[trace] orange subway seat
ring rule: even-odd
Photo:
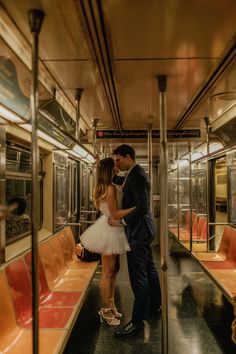
[[[231,236],[233,230],[231,227],[227,226],[225,226],[221,239],[218,251],[216,252],[198,252],[194,253],[194,256],[200,261],[222,261],[226,260],[230,242]]]
[[[6,274],[10,292],[15,310],[16,316],[17,321],[19,325],[25,328],[32,328],[32,289],[30,279],[24,262],[21,258],[16,260],[9,263],[5,268],[5,272]],[[67,328],[73,312],[75,307],[54,307],[49,308],[39,307],[39,328]]]
[[[236,295],[236,269],[226,269],[222,270],[216,269],[211,269],[210,272],[211,274],[217,282],[221,285],[231,298],[234,298]]]
[[[57,236],[61,244],[64,260],[67,267],[72,269],[75,268],[80,268],[78,269],[85,268],[90,268],[94,270],[96,269],[98,262],[85,262],[78,259],[75,253],[75,243],[73,234],[70,227],[69,226],[57,233]]]
[[[232,233],[236,232],[231,227],[227,226],[225,226],[221,240],[218,252],[218,254],[224,256],[226,260],[230,244],[230,242],[232,234]]]
[[[186,230],[190,233],[190,217],[191,215],[190,210],[187,210],[185,216],[185,226]]]
[[[193,240],[197,240],[198,238],[198,217],[196,213],[194,211],[192,214],[192,236]]]
[[[213,269],[236,269],[236,230],[234,229],[232,229],[229,246],[226,258],[224,261],[202,261],[202,263],[206,268]]]
[[[69,278],[76,279],[79,272],[79,270],[77,269],[69,269],[66,265],[63,254],[61,244],[59,240],[57,233],[55,236],[50,237],[50,239],[48,241],[50,244],[52,251],[54,259],[55,265],[57,268],[59,276]]]
[[[88,274],[92,275],[95,269],[95,267],[89,268],[91,267],[81,268],[68,268],[65,261],[62,249],[61,243],[57,233],[57,235],[54,236],[50,238],[50,243],[53,251],[53,255],[54,255],[59,275],[67,279],[77,279],[77,277],[84,273],[86,274],[86,269],[88,270]]]
[[[58,264],[58,257],[55,257],[52,247],[49,241],[39,243],[39,252],[47,280],[49,288],[52,290],[63,291],[82,291],[86,290],[93,276],[94,270],[89,268],[83,269],[76,269],[76,276],[75,274],[71,277],[67,277],[66,274],[63,277],[61,271]]]
[[[200,216],[198,217],[197,230],[197,239],[199,240],[206,241],[207,239],[207,220],[205,216]]]
[[[39,256],[38,268],[39,280],[40,285],[39,294],[39,301],[40,305],[44,307],[57,306],[63,306],[69,307],[77,305],[79,303],[81,296],[81,292],[65,292],[54,291],[54,292],[49,289],[47,281],[42,264],[42,263]],[[32,256],[31,252],[28,252],[24,257],[27,269],[31,277],[31,264]]]
[[[9,290],[9,287],[4,273],[1,269],[0,274],[0,344],[0,352],[10,354],[20,354],[24,353],[31,354],[32,352],[32,331],[22,328],[17,325],[15,313],[12,301]],[[51,330],[41,329],[39,332],[39,354],[51,354],[57,352],[61,346],[63,342],[66,335],[66,330],[50,329]]]

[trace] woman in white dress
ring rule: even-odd
[[[102,255],[102,272],[100,282],[100,290],[102,303],[102,307],[99,312],[101,323],[104,319],[109,325],[119,325],[122,314],[117,311],[114,301],[115,286],[116,276],[119,269],[119,254],[122,254],[130,250],[126,237],[123,224],[116,227],[108,225],[108,217],[120,219],[133,211],[135,207],[121,210],[118,209],[118,198],[121,202],[121,196],[119,190],[111,183],[115,174],[115,164],[113,158],[106,158],[99,161],[97,168],[95,191],[94,192],[94,198],[96,206],[100,209],[103,214],[98,220],[83,233],[80,237],[81,242],[85,248],[91,251],[99,253]]]

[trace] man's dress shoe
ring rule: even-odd
[[[154,310],[151,310],[149,313],[150,318],[159,318],[161,314],[161,305],[160,307]]]
[[[137,323],[133,323],[132,320],[131,321],[127,323],[124,327],[120,329],[115,331],[114,335],[117,337],[126,337],[133,336],[140,332],[144,329],[144,323],[142,322]]]

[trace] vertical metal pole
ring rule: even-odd
[[[160,244],[161,266],[161,275],[162,317],[162,354],[168,354],[168,281],[167,274],[168,266],[167,262],[168,248],[168,182],[167,180],[168,176],[168,172],[167,139],[167,128],[166,105],[166,97],[165,93],[167,84],[167,79],[166,75],[157,76],[159,95],[160,117],[160,163],[161,199],[160,226]]]
[[[83,89],[81,88],[77,88],[76,90],[75,88],[75,93],[76,109],[76,138],[80,143],[80,102],[83,91]]]
[[[150,192],[150,208],[152,211],[153,203],[153,180],[152,163],[152,122],[149,122],[148,125],[148,173],[151,187]]]
[[[96,155],[96,131],[98,120],[99,119],[93,119],[93,141],[94,155]]]
[[[39,320],[38,315],[38,251],[37,247],[38,219],[37,215],[38,207],[38,143],[37,138],[38,104],[38,46],[39,48],[38,38],[43,20],[44,16],[43,12],[39,10],[30,10],[28,13],[28,18],[30,30],[33,38],[32,53],[32,77],[31,100],[31,108],[32,140],[31,144],[32,160],[32,193],[31,202],[32,208],[31,212],[32,224],[32,235],[31,239],[32,255],[32,303],[33,325],[33,354],[39,354],[39,337],[38,332],[39,328],[38,323]]]
[[[177,164],[177,177],[176,175],[177,179],[177,220],[178,236],[178,240],[180,240],[180,199],[179,194],[180,196],[179,189],[179,182],[180,184],[179,172],[180,166],[179,157],[178,155]],[[179,147],[178,150],[179,152]]]
[[[190,224],[190,252],[192,252],[192,246],[193,242],[192,237],[192,172],[191,149],[191,143],[189,143],[189,191],[190,199],[189,197],[190,211],[190,215],[191,219]]]
[[[209,190],[208,185],[209,187],[209,160],[207,160],[206,165],[207,163],[206,170],[207,168],[206,173],[206,205],[207,223],[207,252],[209,251],[210,247],[209,243],[210,229],[209,222],[212,220],[209,220]],[[204,119],[205,121],[207,132],[206,138],[207,146],[207,155],[209,155],[210,151],[210,145],[209,136],[210,130],[209,121],[209,117],[205,117]]]
[[[0,204],[5,207],[6,201],[6,179],[5,175],[6,171],[6,128],[4,120],[0,117]],[[4,219],[0,221],[0,264],[5,262],[5,257],[6,237],[5,227],[6,223]]]

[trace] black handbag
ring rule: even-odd
[[[76,252],[77,258],[81,260],[81,261],[88,262],[99,261],[101,259],[101,255],[97,253],[93,252],[92,252],[88,250],[80,243],[76,245]]]

